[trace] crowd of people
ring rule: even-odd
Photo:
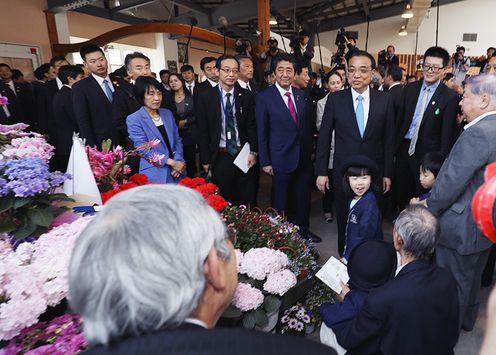
[[[477,318],[479,289],[484,272],[484,284],[491,284],[496,251],[478,229],[471,215],[471,199],[483,181],[484,167],[496,159],[496,58],[491,47],[485,59],[477,63],[482,74],[469,76],[470,62],[461,46],[453,57],[443,47],[429,47],[422,58],[422,78],[407,76],[390,44],[379,67],[373,55],[352,45],[341,63],[324,75],[311,71],[313,52],[303,31],[291,53],[283,53],[271,38],[268,51],[256,58],[247,44],[240,44],[243,53],[202,58],[200,66],[204,82],[197,82],[193,66],[185,63],[177,74],[162,69],[158,81],[152,76],[150,59],[140,52],[127,54],[123,69],[110,74],[104,51],[92,43],[81,47],[82,66],[70,65],[64,57],[55,57],[35,70],[36,82],[23,84],[7,64],[0,64],[0,93],[10,100],[0,111],[0,123],[26,122],[36,131],[47,135],[56,149],[50,166],[65,169],[69,158],[73,132],[78,132],[88,145],[100,147],[104,139],[130,149],[157,138],[160,142],[149,155],[130,163],[132,170],[146,174],[152,183],[174,184],[185,177],[206,176],[218,186],[223,197],[235,205],[257,206],[261,173],[272,179],[271,206],[298,226],[302,237],[317,243],[323,239],[310,231],[311,191],[315,187],[322,192],[322,214],[326,222],[337,224],[339,257],[350,269],[350,283],[339,296],[343,303],[322,306],[322,340],[340,353],[363,354],[452,354],[461,328],[470,332]],[[233,291],[232,248],[221,222],[194,193],[172,186],[149,186],[126,192],[113,199],[78,241],[71,264],[71,303],[83,316],[89,342],[102,345],[137,334],[148,334],[148,339],[128,339],[111,353],[123,353],[126,346],[153,348],[163,346],[165,335],[170,346],[186,346],[179,342],[197,328],[213,328]],[[293,350],[310,344],[282,344],[275,339],[250,340],[249,333],[233,333],[232,342],[217,344],[228,349],[236,343],[240,353],[254,353],[263,343],[276,351],[291,346]],[[394,220],[393,245],[381,242],[383,216]],[[140,256],[142,251],[156,254],[147,270],[157,275],[137,274],[144,261]],[[197,341],[188,343],[185,351],[206,344],[206,334],[197,331]],[[91,263],[108,259],[107,272],[95,279],[102,267]],[[189,279],[192,285],[163,278],[164,274],[177,274],[180,280]],[[116,238],[129,246],[116,249],[110,247]],[[163,228],[147,223],[155,213]],[[235,160],[241,156],[248,170],[243,171]],[[156,333],[165,328],[176,328],[176,333]],[[169,289],[184,296],[178,302]],[[326,350],[314,344],[313,354]],[[109,353],[102,346],[93,353]],[[262,65],[264,81],[256,72]],[[161,259],[164,270],[154,268]],[[193,223],[201,233],[191,233]],[[167,234],[159,239],[157,230]],[[215,336],[207,344],[216,345]],[[164,287],[156,288],[162,278]],[[134,302],[141,297],[148,302]]]

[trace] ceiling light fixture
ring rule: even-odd
[[[278,23],[276,18],[272,16],[271,15],[269,22],[270,25],[277,25]]]
[[[398,33],[399,36],[406,36],[408,33],[406,29],[406,26],[403,25]]]
[[[407,2],[405,9],[401,16],[402,18],[407,19],[413,18],[414,16],[410,2]]]

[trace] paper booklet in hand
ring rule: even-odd
[[[250,147],[249,143],[245,143],[243,147],[239,153],[238,154],[233,163],[241,170],[246,174],[250,168],[249,169],[248,162],[248,157],[250,153]]]
[[[349,277],[347,271],[347,266],[342,263],[336,258],[332,256],[322,267],[316,274],[316,276],[338,294],[341,293],[342,289],[340,282],[341,281],[345,284],[349,281]]]

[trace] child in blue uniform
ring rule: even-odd
[[[420,185],[427,191],[418,198],[414,198],[409,202],[414,203],[422,201],[430,197],[431,191],[432,186],[434,185],[435,181],[444,161],[444,156],[437,152],[429,152],[424,155],[421,161],[420,166],[419,177]]]
[[[378,170],[376,164],[372,160],[365,156],[359,156],[351,157],[348,162],[343,166],[343,182],[344,190],[350,198],[349,209],[346,231],[345,247],[342,259],[343,263],[347,263],[351,250],[360,242],[364,240],[377,239],[383,240],[382,227],[382,220],[381,215],[374,192],[379,190],[375,183],[378,174]]]

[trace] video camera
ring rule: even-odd
[[[241,54],[245,55],[248,48],[251,47],[251,42],[247,39],[241,38],[243,39],[238,39],[235,43],[235,50],[237,54]]]
[[[278,49],[278,41],[274,37],[270,37],[267,42],[268,47],[269,45],[269,50],[272,51],[274,51]]]
[[[382,49],[378,54],[378,65],[384,67],[386,67],[387,66],[388,56],[386,49]]]
[[[342,62],[345,56],[345,52],[346,46],[349,41],[348,37],[350,36],[342,26],[336,35],[335,44],[338,48],[337,52],[335,54],[332,58],[331,65],[332,66],[335,64],[340,65]]]

